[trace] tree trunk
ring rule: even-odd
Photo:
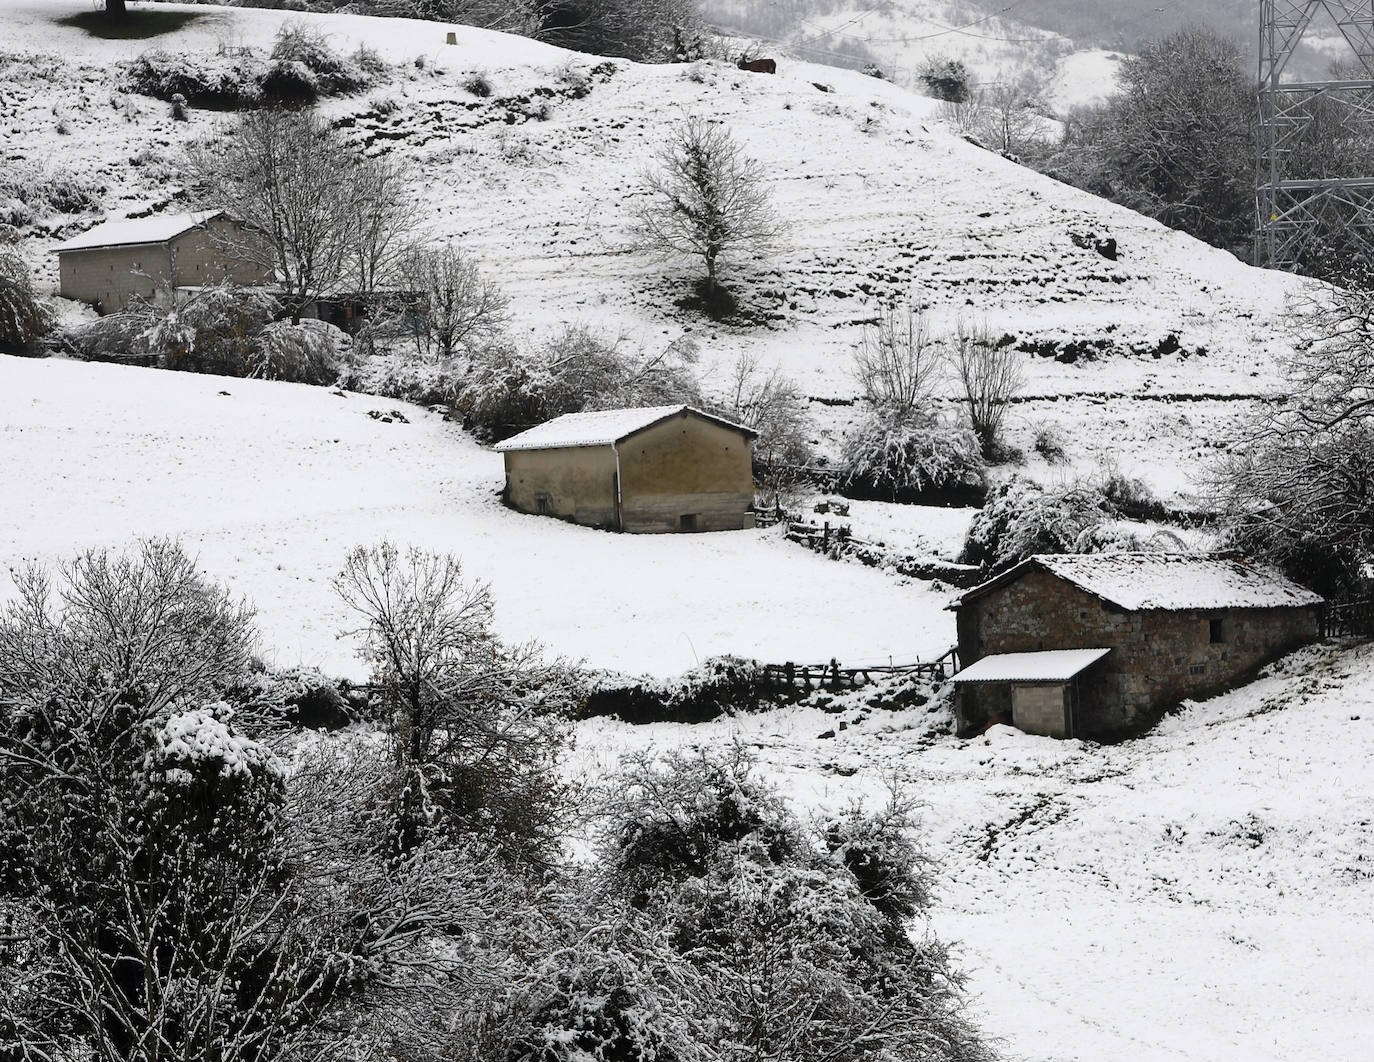
[[[126,19],[128,14],[126,6],[126,0],[105,0],[105,8],[107,16],[112,20],[122,20]]]

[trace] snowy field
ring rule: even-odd
[[[932,737],[923,712],[826,715],[816,708],[798,708],[696,726],[661,724],[629,728],[597,719],[579,727],[579,762],[595,777],[631,748],[714,747],[735,739],[753,749],[769,775],[802,807],[834,808],[856,797],[880,800],[891,777],[922,803],[928,844],[943,863],[944,885],[932,927],[942,938],[959,942],[979,1015],[1013,1062],[1291,1062],[1368,1060],[1374,1031],[1374,983],[1367,975],[1374,950],[1374,775],[1374,646],[1344,652],[1320,646],[1294,655],[1253,686],[1185,709],[1146,738],[1111,747],[1033,737],[1000,725],[972,742]]]
[[[711,654],[734,653],[776,662],[902,662],[941,655],[955,639],[947,595],[855,565],[835,563],[781,539],[781,529],[680,536],[622,536],[515,513],[499,503],[503,461],[441,418],[416,407],[318,388],[59,360],[33,361],[0,356],[0,572],[22,558],[61,559],[80,549],[125,544],[140,536],[178,537],[207,571],[257,604],[267,659],[281,665],[305,664],[357,676],[354,640],[337,638],[349,620],[328,584],[352,547],[385,539],[461,556],[469,575],[492,583],[500,633],[514,641],[538,640],[560,654],[623,671],[673,675]],[[401,409],[409,423],[372,419],[367,412]]]

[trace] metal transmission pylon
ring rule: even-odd
[[[1334,153],[1320,146],[1331,143],[1329,126],[1339,127],[1337,142],[1357,145],[1374,143],[1374,0],[1260,0],[1259,95],[1256,264],[1295,270],[1318,254],[1318,234],[1337,232],[1347,248],[1374,262],[1374,158],[1366,151]],[[1366,80],[1283,82],[1284,70],[1314,18],[1322,8],[1329,13],[1356,55]],[[1314,134],[1326,126],[1320,143]]]

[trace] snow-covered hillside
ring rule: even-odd
[[[946,594],[919,583],[902,585],[880,571],[835,563],[780,540],[779,529],[686,536],[621,536],[516,513],[499,504],[503,461],[438,416],[416,407],[318,388],[59,360],[33,361],[0,356],[0,574],[24,557],[60,562],[82,548],[123,545],[140,536],[179,537],[205,570],[257,604],[267,660],[359,676],[355,638],[338,638],[351,622],[329,585],[351,547],[384,539],[461,556],[468,576],[492,583],[498,631],[512,641],[539,640],[556,653],[633,673],[675,674],[711,654],[734,653],[773,661],[874,663],[936,657],[954,641]],[[399,408],[406,420],[373,418]]]
[[[934,737],[922,713],[795,708],[697,726],[659,724],[629,729],[600,720],[581,724],[578,750],[583,768],[598,777],[631,748],[716,747],[736,739],[755,751],[765,772],[802,806],[833,809],[859,796],[879,803],[891,778],[924,805],[925,831],[946,876],[933,926],[942,938],[961,941],[978,1009],[1012,1062],[1291,1062],[1296,1059],[1367,1059],[1374,1030],[1374,985],[1364,973],[1374,952],[1374,777],[1374,647],[1356,649],[1314,647],[1287,658],[1251,687],[1183,709],[1146,738],[1111,747],[1033,737],[999,726],[969,743]]]
[[[728,29],[737,28],[760,39],[761,47],[778,49],[802,59],[858,69],[871,59],[887,77],[906,87],[918,87],[920,72],[929,61],[947,58],[960,60],[977,81],[985,82],[1033,71],[1048,72],[1058,58],[1075,49],[1071,39],[1019,20],[1014,12],[997,5],[945,0],[895,0],[882,4],[799,2],[780,4],[763,0],[706,0],[702,11],[713,24]]]
[[[400,154],[416,163],[420,221],[436,239],[454,239],[480,257],[506,288],[520,329],[532,335],[569,320],[622,332],[649,350],[694,335],[714,373],[747,352],[783,365],[813,397],[843,404],[815,406],[822,436],[833,439],[850,417],[850,351],[882,302],[895,298],[929,303],[937,326],[972,317],[1025,348],[1030,386],[1012,424],[1013,441],[1040,420],[1064,422],[1078,468],[1109,452],[1168,492],[1186,491],[1189,468],[1230,435],[1229,426],[1250,396],[1269,390],[1272,358],[1284,348],[1277,326],[1296,279],[1246,267],[1227,254],[974,147],[943,129],[935,102],[863,75],[784,59],[776,76],[745,74],[727,65],[603,67],[584,97],[568,88],[599,62],[513,37],[458,28],[456,45],[443,44],[449,26],[347,16],[311,16],[343,51],[365,40],[397,63],[393,83],[364,97],[331,101],[326,107],[368,151]],[[86,9],[84,0],[13,0],[0,11],[7,47],[51,56],[10,66],[4,96],[10,154],[96,176],[105,187],[108,216],[176,206],[176,156],[183,145],[224,118],[204,111],[175,123],[164,103],[119,92],[112,63],[143,48],[211,49],[226,41],[265,44],[288,13],[189,6],[192,22],[147,42],[103,41],[55,20]],[[743,302],[747,321],[720,326],[676,305],[695,273],[692,264],[661,261],[636,244],[630,224],[642,170],[674,121],[691,113],[723,122],[766,168],[773,200],[790,225],[788,242],[777,255],[740,263],[727,278]],[[96,217],[67,221],[30,242],[30,254],[50,284],[56,275],[49,247]],[[479,70],[494,92],[480,99],[463,86]],[[1111,261],[1094,247],[1114,238],[1120,258]]]

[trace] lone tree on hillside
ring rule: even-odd
[[[404,174],[393,164],[364,157],[322,119],[307,111],[263,109],[243,113],[231,127],[190,154],[193,173],[208,205],[222,209],[244,224],[237,234],[221,238],[235,256],[274,271],[284,292],[282,298],[295,323],[310,302],[352,284],[355,290],[374,291],[380,275],[398,259],[409,232],[410,212],[395,206],[403,201]]]
[[[966,408],[969,424],[977,439],[984,458],[994,462],[1004,455],[1001,431],[1008,403],[1021,391],[1024,379],[1017,353],[1013,347],[999,344],[991,338],[985,326],[961,321],[950,344],[950,355],[961,398]]]
[[[637,212],[638,233],[657,250],[702,258],[706,268],[701,295],[709,308],[718,299],[718,268],[720,260],[747,248],[760,252],[777,244],[782,225],[770,205],[762,168],[744,154],[727,129],[693,116],[675,128],[659,156],[659,167],[644,174],[647,199]]]

